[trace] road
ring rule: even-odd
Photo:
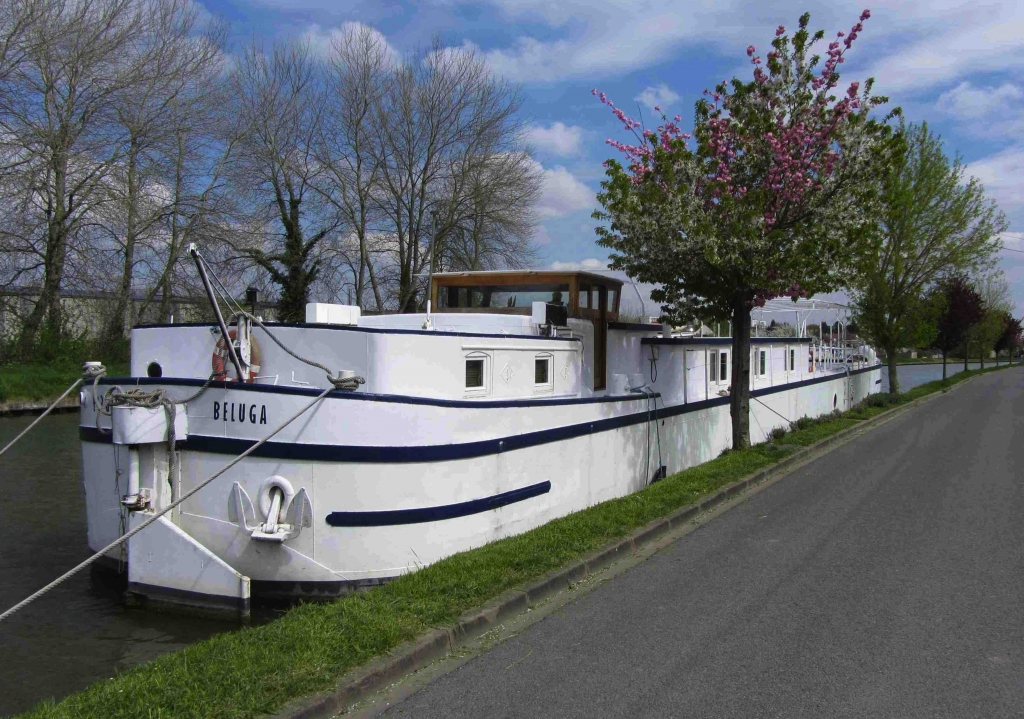
[[[989,374],[905,414],[805,466],[639,564],[424,687],[384,712],[387,717],[741,717],[1024,717],[1024,487],[1024,369]]]

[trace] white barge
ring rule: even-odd
[[[306,324],[267,323],[267,329],[296,354],[366,379],[356,390],[334,390],[255,452],[109,555],[109,560],[126,562],[130,593],[146,599],[248,612],[250,598],[335,596],[401,575],[458,552],[529,530],[557,517],[639,490],[659,478],[713,458],[731,444],[729,390],[731,339],[663,336],[661,326],[617,322],[622,283],[587,273],[505,272],[441,274],[431,280],[432,314],[361,316],[357,307],[310,305]],[[90,548],[98,550],[193,489],[331,386],[324,372],[294,358],[244,317],[231,332],[245,377],[239,382],[216,324],[140,325],[131,336],[131,378],[104,378],[82,391],[81,433]],[[870,347],[825,347],[807,338],[751,338],[751,440],[757,442],[790,420],[848,408],[878,388],[881,368]],[[163,407],[111,406],[111,394],[159,390],[176,403],[172,434]]]

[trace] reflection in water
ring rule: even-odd
[[[216,633],[235,628],[237,624],[129,609],[120,602],[125,580],[109,572],[86,570],[0,624],[0,717],[29,709],[41,699],[63,697],[92,683]],[[84,491],[81,484],[77,413],[49,416],[0,459],[0,599],[0,611],[5,610],[89,556],[86,538]],[[0,447],[16,435],[33,418],[0,418]]]

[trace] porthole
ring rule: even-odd
[[[147,376],[151,378],[158,378],[162,377],[162,367],[158,362],[154,361],[148,364],[147,369]]]

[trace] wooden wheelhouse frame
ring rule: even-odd
[[[441,273],[433,275],[430,291],[432,311],[439,313],[482,313],[531,315],[533,306],[513,307],[492,307],[452,306],[451,297],[456,298],[454,305],[458,305],[458,290],[462,288],[491,288],[536,286],[541,285],[568,286],[567,315],[571,318],[589,320],[594,324],[594,390],[606,389],[608,323],[618,320],[623,282],[614,278],[586,272],[528,271],[493,271],[489,272],[471,272]],[[443,292],[448,292],[444,306],[438,301]],[[471,295],[466,302],[472,303]]]

